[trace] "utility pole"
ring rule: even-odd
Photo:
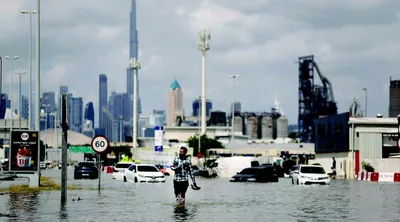
[[[123,116],[121,115],[119,116],[120,120],[120,131],[119,135],[120,133],[119,142],[122,143],[122,138],[123,124],[122,126],[123,121],[121,120],[123,120]]]
[[[134,70],[133,79],[133,123],[133,132],[132,130],[133,135],[132,136],[133,148],[136,148],[137,138],[137,119],[138,115],[137,114],[137,93],[138,95],[137,85],[138,71],[141,67],[140,63],[139,62],[136,58],[131,58],[130,61],[130,68]]]
[[[199,39],[198,48],[202,53],[202,84],[201,82],[202,88],[202,95],[201,102],[203,105],[201,108],[201,134],[204,135],[206,134],[206,105],[205,107],[206,101],[206,51],[210,50],[209,43],[211,36],[210,32],[211,33],[210,29],[208,30],[203,30],[199,32]]]
[[[232,111],[231,128],[232,132],[231,130],[232,149],[231,152],[233,157],[235,152],[234,139],[234,121],[235,105],[235,80],[241,76],[239,75],[229,75],[228,77],[233,79],[233,94]]]
[[[68,160],[67,155],[68,155],[67,150],[68,138],[67,140],[68,128],[68,121],[67,117],[68,107],[68,94],[62,94],[61,107],[62,105],[62,120],[61,124],[62,130],[62,154],[61,185],[61,203],[65,203],[67,199],[67,163]]]

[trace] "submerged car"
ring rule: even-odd
[[[164,175],[155,165],[149,164],[133,164],[135,165],[131,165],[128,169],[124,171],[124,179],[123,177],[124,182],[136,182],[134,183],[141,182],[159,182],[163,183],[166,182],[165,176]]]
[[[319,184],[320,185],[329,185],[330,183],[330,178],[322,166],[316,165],[299,165],[297,170],[293,171],[292,180],[292,184],[303,185]]]
[[[230,182],[278,182],[278,177],[275,173],[273,167],[249,167],[251,168],[246,168],[244,169],[236,175],[231,178]]]
[[[83,179],[81,178],[97,179],[98,177],[98,169],[95,163],[87,161],[88,162],[80,162],[75,166],[74,175],[74,179]]]

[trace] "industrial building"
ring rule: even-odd
[[[363,161],[369,163],[375,170],[375,172],[380,172],[387,173],[400,172],[400,152],[397,145],[398,131],[398,122],[396,118],[354,118],[350,117],[349,113],[344,113],[339,115],[323,118],[315,122],[317,127],[315,149],[316,159],[312,162],[319,162],[329,173],[333,161],[332,157],[336,158],[336,165],[337,177],[341,178],[354,179],[358,172],[363,171],[362,166]]]
[[[389,118],[398,117],[396,116],[400,114],[400,80],[392,80],[390,76],[389,100]]]
[[[306,142],[315,142],[315,135],[314,120],[326,116],[337,115],[337,105],[334,96],[332,85],[328,78],[323,75],[316,62],[313,55],[301,57],[299,59],[299,110],[298,125],[299,129],[298,131],[301,141]],[[314,78],[315,70],[318,75],[323,85],[324,86],[317,85]]]

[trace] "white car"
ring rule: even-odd
[[[123,180],[124,176],[124,171],[128,169],[134,162],[118,162],[114,167],[112,175],[112,179],[121,180]]]
[[[328,185],[330,184],[330,178],[327,174],[322,166],[316,165],[299,165],[297,170],[294,170],[292,176],[292,184],[303,185],[309,185],[313,184]]]
[[[124,182],[128,182],[126,181],[133,182],[162,182],[162,183],[166,181],[166,179],[164,175],[155,165],[149,164],[134,164],[129,167],[124,173],[124,179],[123,177]]]

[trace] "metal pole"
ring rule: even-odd
[[[23,128],[22,127],[21,120],[22,122],[22,94],[21,79],[22,73],[19,73],[19,111],[18,109],[19,117],[19,129]]]
[[[40,8],[40,0],[37,0],[37,25],[36,46],[36,60],[37,64],[36,79],[36,91],[35,89],[36,97],[36,104],[35,108],[36,116],[36,131],[40,132],[40,13],[41,13]],[[40,142],[38,144],[38,155],[40,158]],[[40,185],[40,167],[38,167],[38,171],[39,183]],[[40,140],[40,133],[39,133],[38,133],[37,138],[39,142]],[[65,170],[65,174],[66,176],[66,172]],[[65,164],[67,163],[62,163]]]
[[[122,143],[122,129],[123,129],[122,125],[122,121],[123,117],[121,115],[120,117],[120,135],[119,142]]]
[[[240,77],[240,75],[229,75],[228,77],[232,78],[233,80],[233,100],[231,110],[232,114],[231,125],[231,131],[232,149],[231,148],[232,157],[235,152],[234,134],[234,123],[235,103],[235,82],[236,78]]]
[[[206,134],[206,83],[206,51],[210,49],[209,44],[210,36],[210,30],[208,30],[208,34],[206,30],[203,30],[199,33],[200,39],[198,47],[202,52],[202,104],[205,104],[202,106],[201,121],[201,134],[204,135]]]
[[[31,116],[32,108],[32,13],[29,13],[29,23],[30,21],[29,28],[29,95],[28,114],[28,129],[31,130],[32,128],[31,123],[32,125],[32,114]]]
[[[137,136],[137,116],[138,118],[137,111],[137,92],[138,94],[137,85],[138,71],[140,68],[140,64],[136,58],[131,58],[130,61],[130,67],[134,70],[133,77],[133,88],[134,86],[133,96],[133,134],[132,136],[133,148],[136,148]]]
[[[199,135],[198,144],[198,152],[201,152],[201,126],[200,128],[201,124],[200,118],[201,116],[201,107],[199,107],[198,111],[198,115],[199,129],[199,133],[198,137]],[[202,106],[201,96],[199,96],[199,106]]]
[[[11,130],[13,127],[13,121],[14,117],[13,113],[14,113],[13,107],[14,97],[13,99],[14,83],[13,81],[14,77],[13,79],[14,69],[14,58],[16,57],[12,58],[11,63],[11,101],[10,105],[11,113]]]
[[[232,118],[231,122],[232,126],[231,129],[232,127],[232,136],[231,134],[232,142],[232,156],[233,156],[235,152],[234,148],[235,150],[234,141],[234,125],[235,127],[234,120],[234,114],[235,108],[234,110],[235,102],[235,78],[233,78],[233,94],[232,111]]]
[[[365,117],[368,117],[367,114],[368,105],[367,107],[368,96],[367,89],[365,87]]]
[[[35,120],[36,118],[35,124],[36,130],[40,131],[40,70],[40,21],[41,14],[40,7],[40,0],[37,0],[37,26],[36,45],[36,64],[37,68],[36,73],[36,86],[35,95],[36,99],[35,114],[36,115]]]
[[[66,199],[67,193],[67,154],[68,156],[67,150],[67,146],[68,142],[67,138],[68,130],[68,126],[67,121],[68,123],[67,117],[68,105],[67,101],[68,95],[66,94],[62,94],[62,120],[61,124],[62,130],[62,157],[61,188],[61,202],[64,203],[66,202],[67,198]]]
[[[98,155],[98,192],[100,192],[101,186],[101,159],[100,154],[96,154]]]

